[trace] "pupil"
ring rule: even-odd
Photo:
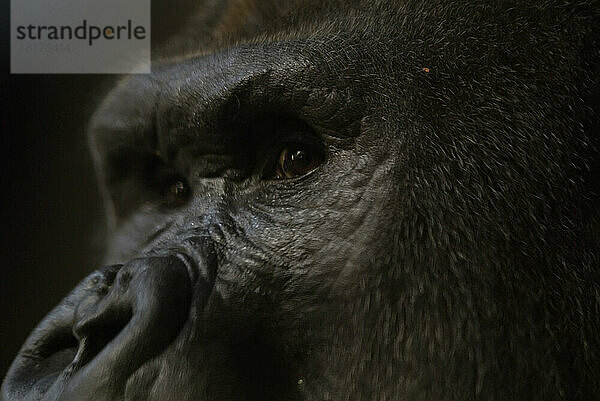
[[[291,156],[291,160],[294,161],[299,161],[303,160],[305,156],[305,152],[302,150],[296,150]]]
[[[189,193],[189,189],[186,184],[184,180],[179,180],[170,184],[165,194],[166,198],[165,200],[167,205],[174,206],[180,206],[184,204],[187,200]]]
[[[183,195],[185,191],[185,188],[183,182],[179,181],[177,181],[172,187],[172,193],[175,195]]]

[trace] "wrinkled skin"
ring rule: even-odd
[[[153,74],[126,77],[106,98],[90,122],[90,141],[106,200],[111,233],[105,266],[85,280],[36,327],[14,362],[2,386],[3,400],[586,400],[597,399],[600,389],[600,298],[598,170],[598,46],[599,6],[597,1],[524,3],[406,1],[386,5],[296,1],[283,4],[237,0],[204,6],[153,65]],[[271,174],[280,154],[292,142],[320,156],[310,170],[290,178]]]

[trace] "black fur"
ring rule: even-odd
[[[285,2],[235,0],[207,3],[162,51],[149,76],[127,77],[109,94],[90,124],[90,140],[107,201],[111,236],[106,264],[118,264],[91,275],[36,329],[15,361],[3,385],[3,399],[123,400],[592,400],[600,391],[600,298],[598,170],[598,95],[600,7],[598,1],[448,1],[349,2],[324,0]],[[289,180],[275,180],[266,173],[281,144],[301,142],[322,150],[325,161],[309,174]],[[173,204],[167,188],[178,180],[190,186],[182,202]]]

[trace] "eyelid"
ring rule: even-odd
[[[281,150],[285,146],[296,144],[300,144],[317,150],[324,156],[326,155],[326,148],[323,143],[321,139],[318,135],[311,132],[299,131],[292,131],[291,133],[287,132],[282,135],[277,135],[273,144],[272,145],[273,148],[276,147]]]

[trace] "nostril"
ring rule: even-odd
[[[178,334],[189,316],[192,287],[186,263],[177,257],[172,255],[136,259],[123,266],[112,266],[102,269],[88,277],[52,311],[46,317],[34,331],[26,342],[10,370],[6,380],[9,384],[3,391],[14,396],[6,399],[24,399],[25,388],[32,388],[27,391],[26,399],[51,399],[80,399],[78,391],[99,388],[110,384],[115,392],[132,372],[167,346]]]
[[[78,350],[79,342],[70,330],[66,326],[51,332],[46,336],[33,343],[30,349],[22,351],[20,355],[34,362],[38,370],[46,372],[47,375],[60,372],[65,366],[69,365],[74,358]]]
[[[132,318],[132,312],[131,305],[123,300],[115,303],[109,294],[117,281],[119,288],[124,286],[123,278],[128,282],[130,273],[122,271],[122,265],[112,265],[99,270],[90,280],[91,286],[89,296],[83,299],[77,307],[75,313],[75,323],[72,328],[72,334],[78,343],[78,349],[71,367],[79,368],[91,360],[110,342],[121,332]]]
[[[125,328],[132,318],[133,314],[131,308],[122,308],[121,310],[115,309],[104,310],[100,314],[79,322],[73,327],[73,333],[79,342],[79,348],[73,362],[77,367],[81,367],[91,360],[107,346]]]
[[[86,361],[86,358],[78,359],[83,349],[92,349],[87,346],[83,348],[81,338],[72,330],[77,322],[76,316],[84,311],[89,311],[102,300],[109,291],[121,266],[108,266],[92,274],[85,279],[56,307],[49,313],[30,335],[12,365],[7,375],[5,390],[7,394],[12,394],[6,399],[24,399],[23,392],[25,387],[29,388],[31,383],[35,383],[26,399],[42,399],[45,393],[58,382],[66,380],[77,368],[76,361]],[[115,326],[106,326],[110,329],[104,332],[109,336],[111,331],[116,330]],[[98,343],[106,341],[104,336]]]
[[[91,279],[91,284],[95,286],[97,291],[108,290],[112,285],[119,271],[121,270],[122,266],[121,264],[117,264],[104,267],[96,272]]]
[[[118,284],[120,287],[122,291],[126,291],[128,288],[133,276],[131,272],[129,271],[124,271],[119,275],[118,280]]]
[[[119,264],[115,265],[107,266],[97,271],[90,276],[88,278],[85,283],[87,284],[85,287],[87,294],[76,307],[80,310],[84,305],[97,302],[97,300],[106,295],[112,286],[118,273],[123,266]]]

